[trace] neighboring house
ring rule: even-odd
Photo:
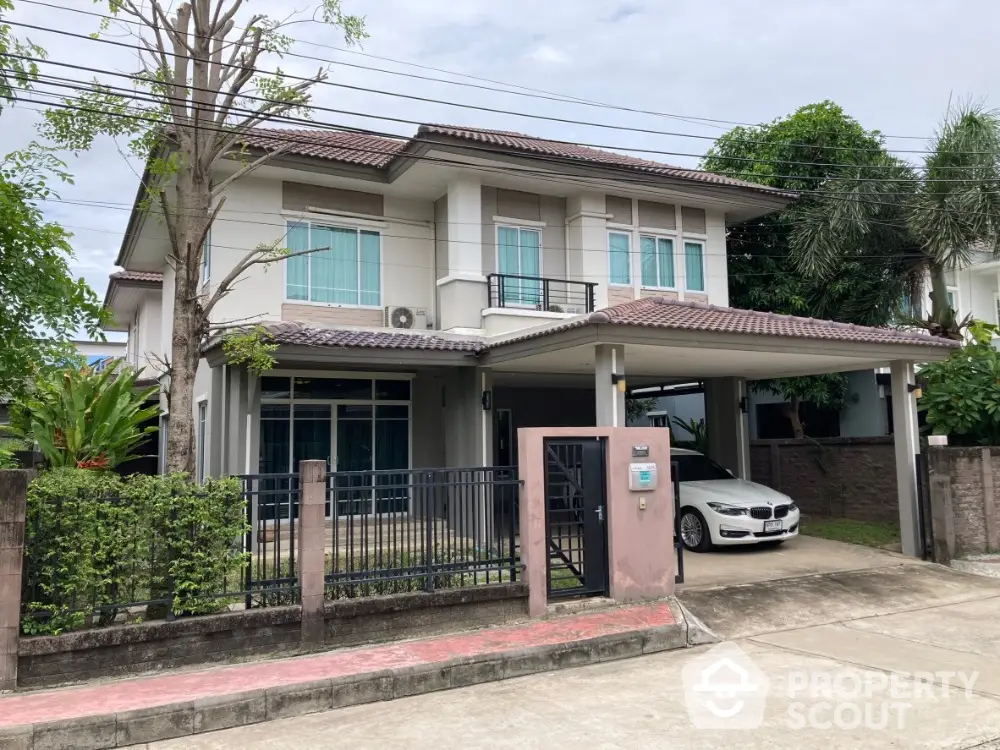
[[[288,149],[230,188],[211,234],[203,276],[206,294],[250,250],[270,241],[293,250],[326,249],[250,270],[213,311],[213,323],[259,321],[278,344],[276,368],[259,378],[227,362],[218,338],[208,341],[196,379],[195,416],[198,474],[294,472],[301,459],[326,459],[336,471],[517,464],[519,426],[624,425],[626,387],[704,381],[713,457],[742,476],[749,476],[747,419],[740,409],[747,379],[877,367],[892,361],[895,378],[912,378],[912,363],[946,356],[949,344],[916,333],[857,328],[729,309],[725,227],[781,209],[797,196],[787,191],[566,143],[489,130],[424,124],[412,139],[392,139],[343,132],[259,130],[245,139],[250,155],[281,147]],[[170,338],[173,274],[163,223],[133,210],[106,298],[119,330],[130,330],[128,357],[157,370]],[[900,443],[901,457],[913,453],[910,443]],[[911,422],[905,399],[899,414]],[[222,163],[219,179],[235,167]]]

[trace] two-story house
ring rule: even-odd
[[[713,455],[740,476],[748,476],[745,379],[894,365],[897,378],[913,377],[911,363],[945,356],[947,346],[918,334],[856,327],[728,309],[726,226],[780,209],[796,198],[793,194],[729,178],[566,143],[499,131],[425,124],[410,140],[317,130],[260,130],[245,138],[250,154],[286,149],[249,176],[232,184],[211,233],[203,275],[205,291],[211,290],[247,251],[270,241],[313,252],[251,269],[213,311],[213,322],[260,322],[278,345],[276,367],[259,378],[228,363],[217,338],[207,343],[196,383],[197,464],[201,474],[293,472],[300,459],[325,459],[338,471],[516,464],[516,428],[523,426],[625,425],[625,389],[645,385],[704,380]],[[164,227],[136,209],[129,222],[107,297],[120,329],[130,331],[128,357],[157,370],[170,334],[173,279]],[[219,180],[236,167],[222,164]]]

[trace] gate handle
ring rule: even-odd
[[[595,513],[598,515],[599,521],[604,521],[604,506],[600,505],[595,509]]]

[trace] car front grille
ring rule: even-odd
[[[774,519],[780,519],[784,518],[788,515],[790,506],[786,504],[774,507]]]
[[[771,508],[761,506],[751,508],[750,513],[751,517],[758,520],[767,520],[771,518]]]

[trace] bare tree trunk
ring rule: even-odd
[[[794,438],[799,439],[804,438],[804,426],[801,420],[800,413],[800,400],[798,396],[792,396],[789,404],[786,409],[786,414],[790,421],[792,428]]]
[[[954,322],[955,315],[951,308],[948,299],[947,285],[944,274],[944,267],[937,263],[931,263],[929,267],[931,282],[931,303],[930,320],[941,332],[937,335],[942,335],[949,330]]]
[[[193,400],[196,374],[201,357],[201,343],[207,327],[200,296],[200,267],[201,248],[199,238],[203,237],[210,220],[211,208],[211,185],[196,163],[180,166],[177,177],[177,209],[174,213],[177,254],[175,258],[174,299],[171,346],[171,365],[169,389],[170,425],[167,438],[166,465],[167,472],[185,472],[193,476],[195,463]]]

